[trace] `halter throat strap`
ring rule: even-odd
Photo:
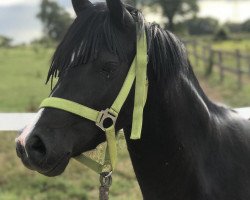
[[[146,70],[147,72],[147,49],[146,34],[144,30],[139,36],[137,42],[137,52],[134,60],[130,68],[126,78],[120,91],[117,97],[111,107],[101,111],[96,110],[75,102],[68,100],[56,97],[51,97],[47,98],[41,103],[40,108],[44,108],[48,107],[63,110],[74,114],[94,122],[100,128],[105,132],[107,143],[107,148],[105,158],[105,162],[108,161],[111,167],[110,171],[113,171],[115,167],[117,154],[116,138],[115,129],[115,124],[121,109],[125,102],[132,87],[135,81],[135,95],[133,116],[131,136],[131,139],[141,139],[141,134],[143,118],[143,111],[147,96],[147,91],[148,87]],[[82,154],[76,158],[77,160],[98,173],[103,173],[104,165],[100,164]],[[105,120],[112,120],[112,125],[109,127],[105,127]],[[138,30],[138,24],[137,26],[137,32]]]

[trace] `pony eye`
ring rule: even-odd
[[[106,78],[110,78],[114,72],[115,72],[117,68],[117,64],[115,63],[109,63],[111,62],[107,63],[101,68],[101,74],[103,74]]]

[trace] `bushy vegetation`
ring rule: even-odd
[[[51,40],[58,42],[60,42],[63,38],[70,24],[72,23],[73,19],[71,19],[70,14],[61,6],[55,1],[47,0],[42,0],[40,6],[40,10],[38,14],[37,13],[37,18],[42,22],[44,34],[45,38],[49,38]]]
[[[225,26],[233,33],[240,33],[244,32],[246,33],[250,33],[250,19],[246,20],[245,22],[241,23],[235,23],[229,22],[225,23]]]
[[[231,22],[227,22],[224,24],[225,28],[226,26],[228,30],[233,33],[241,33],[242,31],[242,24],[240,23]]]
[[[230,34],[229,29],[225,26],[223,26],[219,28],[216,32],[214,38],[214,40],[218,41],[222,40],[226,40],[230,39]]]
[[[4,47],[4,48],[12,46],[11,45],[12,39],[8,37],[0,35],[0,47]]]
[[[250,19],[246,21],[242,24],[242,31],[246,32],[250,32]]]
[[[200,18],[196,17],[196,18],[191,19],[185,22],[186,26],[188,30],[189,34],[194,35],[209,35],[214,34],[216,29],[217,29],[219,25],[218,20],[209,17],[205,18]]]
[[[244,33],[250,33],[250,19],[242,23],[228,22],[227,22],[223,24],[219,24],[219,22],[217,19],[209,17],[195,17],[188,20],[180,22],[175,24],[175,32],[177,32],[183,35],[183,33],[187,33],[190,35],[197,35],[201,36],[208,35],[214,35],[216,38],[218,34],[224,37],[230,38],[232,34],[237,34],[238,37]]]

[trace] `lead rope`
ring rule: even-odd
[[[108,200],[109,198],[109,189],[112,184],[112,175],[109,173],[101,173],[100,176],[100,182],[101,186],[99,188],[99,199],[102,200]]]

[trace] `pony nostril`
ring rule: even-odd
[[[25,152],[25,151],[20,142],[17,142],[16,145],[16,152],[18,157],[21,158],[22,156]]]
[[[31,140],[30,138],[29,144],[31,152],[32,151],[34,151],[38,153],[43,156],[46,154],[46,148],[43,142],[38,136],[34,136]]]

